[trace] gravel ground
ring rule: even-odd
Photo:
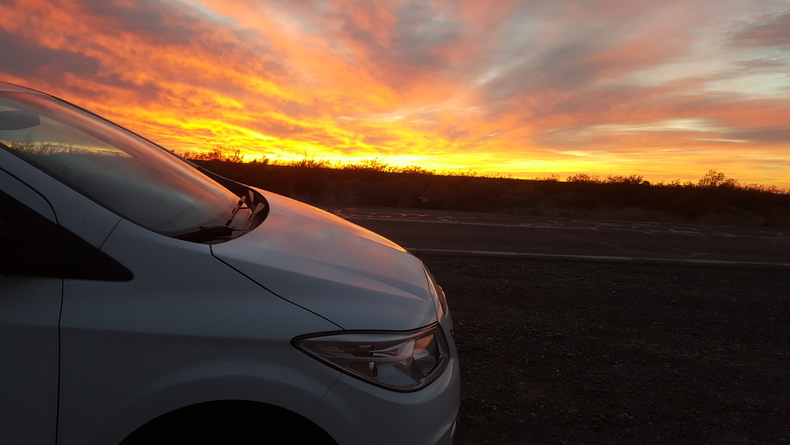
[[[548,260],[419,254],[445,289],[453,316],[462,372],[462,400],[456,444],[651,444],[761,444],[790,443],[790,269]]]

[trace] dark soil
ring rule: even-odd
[[[761,444],[790,443],[790,269],[750,267],[567,261],[419,254],[445,289],[453,316],[462,372],[462,399],[456,444],[704,444]]]

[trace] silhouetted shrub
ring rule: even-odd
[[[214,158],[194,160],[199,164],[223,176],[320,206],[331,207],[361,206],[418,208],[610,219],[672,221],[731,224],[760,224],[774,226],[790,226],[790,194],[778,193],[776,189],[757,186],[744,186],[711,169],[698,183],[679,182],[651,184],[640,176],[610,176],[604,181],[588,175],[569,176],[569,182],[560,182],[556,178],[529,180],[462,175],[423,174],[417,168],[392,171],[377,159],[352,168],[332,168],[318,167],[312,161],[285,165],[270,162],[236,163]]]

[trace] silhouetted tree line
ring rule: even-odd
[[[639,175],[598,177],[582,174],[571,176],[562,181],[557,177],[534,180],[479,176],[473,172],[457,175],[440,174],[418,167],[394,167],[378,159],[339,167],[321,161],[305,160],[287,163],[266,160],[242,163],[239,152],[228,153],[218,148],[207,155],[184,156],[223,176],[323,207],[362,206],[443,209],[582,218],[687,222],[710,224],[740,224],[778,226],[790,226],[790,194],[774,188],[751,184],[745,185],[714,170],[707,171],[697,182],[688,181],[652,184]]]

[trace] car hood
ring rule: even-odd
[[[212,246],[213,255],[280,297],[324,317],[344,329],[380,329],[403,330],[424,326],[437,320],[435,303],[423,265],[418,259],[393,242],[329,213],[297,201],[269,192],[264,192],[270,207],[268,217],[254,230],[236,239]]]

